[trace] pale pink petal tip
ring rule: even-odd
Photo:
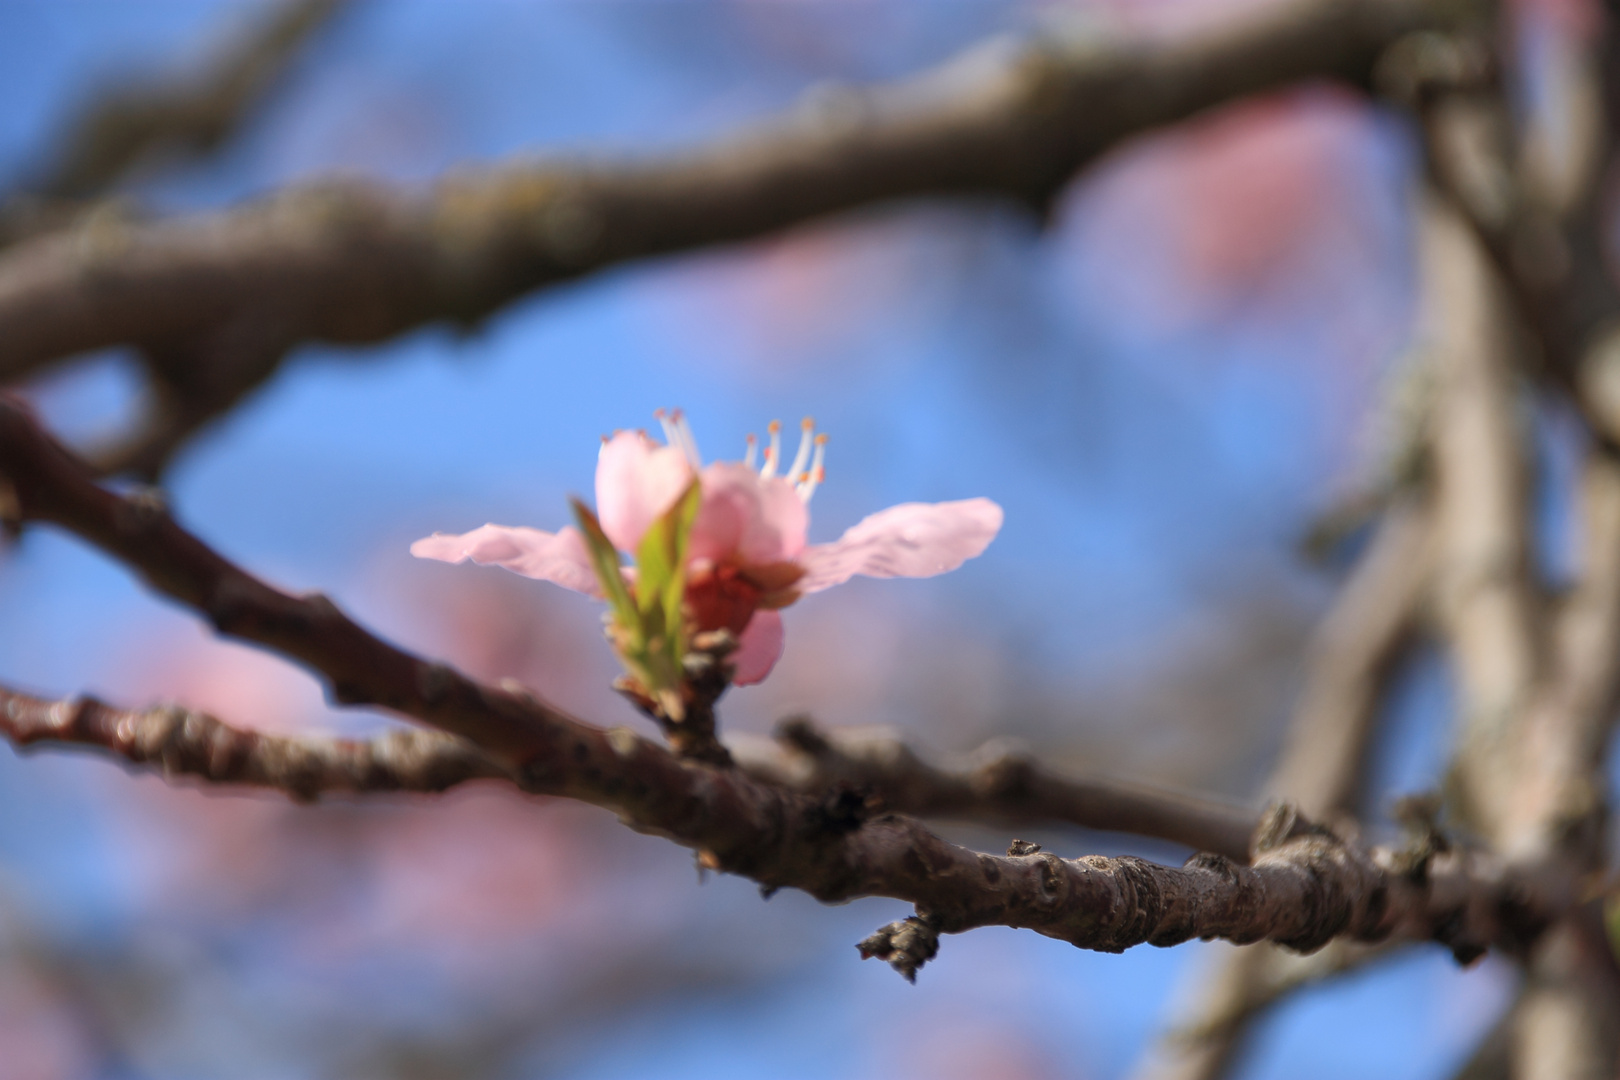
[[[692,470],[681,449],[656,444],[638,432],[621,431],[601,447],[596,475],[596,511],[605,535],[622,551],[634,552],[651,523],[670,508],[691,482]]]
[[[549,581],[577,592],[599,597],[601,593],[581,534],[571,526],[552,533],[525,527],[510,527],[489,524],[460,535],[436,534],[411,544],[411,553],[418,557],[455,563],[470,560],[481,565],[496,565],[527,577]]]
[[[782,617],[775,610],[760,610],[755,612],[740,637],[738,650],[730,657],[735,666],[734,685],[755,685],[768,675],[783,652],[785,638]]]
[[[810,546],[799,559],[807,573],[796,585],[801,593],[813,593],[844,582],[856,574],[877,577],[926,577],[954,570],[967,560],[982,553],[1000,530],[1004,516],[1001,507],[989,499],[978,498],[934,504],[911,503],[898,505],[868,516],[831,544]]]

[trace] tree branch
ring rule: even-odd
[[[182,371],[164,373],[174,388],[205,387],[196,397],[205,418],[217,415],[270,375],[288,349],[302,341],[368,344],[438,320],[473,323],[530,291],[621,262],[754,237],[827,214],[901,197],[988,194],[1044,207],[1074,172],[1132,134],[1180,120],[1217,103],[1311,78],[1338,78],[1365,85],[1383,48],[1406,33],[1455,23],[1472,13],[1471,0],[1294,0],[1236,25],[1173,45],[1114,46],[1047,40],[1016,50],[981,50],[922,78],[890,88],[825,96],[772,126],[670,159],[616,164],[521,164],[455,176],[423,199],[358,181],[298,188],[231,212],[149,224],[106,219],[17,246],[0,258],[0,380],[11,380],[63,356],[117,344],[186,358]]]
[[[1532,580],[1523,420],[1511,346],[1512,327],[1504,323],[1501,286],[1475,233],[1451,205],[1431,196],[1425,203],[1419,225],[1429,343],[1436,368],[1434,435],[1438,511],[1442,551],[1438,596],[1441,619],[1455,657],[1463,728],[1456,779],[1463,817],[1486,836],[1497,837],[1508,824],[1509,808],[1501,796],[1513,787],[1517,763],[1512,739],[1542,671],[1542,619]]]
[[[1548,889],[1574,895],[1602,862],[1603,788],[1600,750],[1611,726],[1620,671],[1620,478],[1609,449],[1595,453],[1582,492],[1590,545],[1579,582],[1567,602],[1549,618],[1536,604],[1529,570],[1522,434],[1517,420],[1511,361],[1502,355],[1507,335],[1492,313],[1501,295],[1479,241],[1443,211],[1431,215],[1428,230],[1434,281],[1453,296],[1450,347],[1444,350],[1444,415],[1437,427],[1440,492],[1447,512],[1451,589],[1444,606],[1462,688],[1465,735],[1455,771],[1465,814],[1523,871],[1536,873]],[[1565,918],[1527,956],[1528,978],[1511,1044],[1515,1075],[1546,1076],[1550,1080],[1612,1074],[1617,1048],[1603,1021],[1620,995],[1620,980],[1604,961],[1606,945],[1583,939],[1576,922]],[[1614,290],[1600,261],[1580,267],[1580,280],[1563,284],[1563,293],[1613,304]],[[1602,401],[1578,399],[1599,440],[1610,439]],[[1589,372],[1600,361],[1587,328],[1571,339],[1582,350],[1575,360]],[[1567,315],[1553,327],[1561,332],[1581,329],[1581,319]],[[1588,227],[1598,220],[1571,213]]]
[[[103,192],[143,159],[154,153],[197,154],[209,152],[239,127],[286,70],[304,44],[346,4],[349,0],[279,0],[215,57],[206,69],[190,77],[120,84],[99,96],[77,118],[65,139],[56,165],[31,188],[36,194],[50,198],[80,199]]]
[[[330,792],[439,792],[469,780],[506,777],[504,772],[468,742],[442,733],[422,730],[396,731],[366,741],[317,736],[276,736],[233,727],[209,715],[173,705],[138,710],[120,709],[89,697],[51,702],[0,686],[0,734],[17,746],[58,745],[103,749],[133,764],[161,771],[165,777],[192,776],[211,783],[264,787],[282,791],[303,803]]]
[[[289,597],[246,575],[175,524],[161,504],[140,495],[121,497],[95,486],[83,465],[41,430],[22,404],[0,396],[0,465],[17,518],[61,524],[134,568],[156,589],[206,614],[223,633],[257,643],[305,664],[325,677],[339,701],[382,705],[471,740],[511,772],[527,791],[571,797],[615,810],[630,825],[697,849],[704,866],[748,876],[768,889],[792,886],[828,902],[878,894],[912,902],[932,932],[958,932],[984,925],[1017,925],[1087,948],[1115,951],[1143,943],[1166,945],[1196,937],[1275,941],[1299,949],[1313,949],[1341,935],[1369,941],[1392,936],[1442,940],[1467,957],[1494,942],[1521,942],[1542,921],[1527,883],[1507,879],[1482,856],[1450,851],[1412,865],[1397,852],[1366,850],[1295,818],[1286,805],[1262,824],[1250,867],[1214,854],[1196,856],[1180,869],[1132,858],[1064,860],[1046,853],[996,858],[948,843],[910,819],[890,814],[868,817],[843,801],[809,797],[728,769],[686,761],[624,729],[604,731],[582,723],[530,695],[480,685],[447,667],[428,663],[373,638],[323,598]]]
[[[1390,671],[1407,644],[1432,584],[1434,572],[1434,515],[1425,495],[1411,494],[1398,498],[1386,511],[1358,565],[1313,636],[1307,661],[1305,682],[1278,761],[1265,788],[1269,796],[1296,801],[1309,816],[1328,817],[1350,813],[1360,792],[1367,748],[1373,736]]]
[[[1310,815],[1332,817],[1348,813],[1359,790],[1366,750],[1378,717],[1389,672],[1423,606],[1434,575],[1434,516],[1426,501],[1410,494],[1389,506],[1371,542],[1313,637],[1304,685],[1294,711],[1282,753],[1266,785],[1271,796],[1296,800]],[[1274,950],[1258,946],[1224,954],[1203,978],[1198,994],[1166,1039],[1142,1062],[1137,1075],[1155,1080],[1212,1080],[1225,1074],[1235,1060],[1252,1019],[1296,985],[1280,973],[1294,967]]]
[[[363,741],[317,735],[277,736],[229,725],[210,715],[170,704],[137,710],[115,707],[88,696],[52,702],[0,686],[0,734],[20,748],[36,745],[98,748],[171,777],[193,777],[210,783],[274,788],[304,802],[329,792],[440,792],[471,779],[513,779],[467,741],[435,731],[399,731]],[[755,778],[825,798],[841,788],[881,799],[884,809],[928,817],[953,817],[987,823],[1065,823],[1164,839],[1223,854],[1219,846],[1195,843],[1200,837],[1221,841],[1238,861],[1245,861],[1258,816],[1248,810],[1186,795],[1105,781],[1073,781],[1043,773],[1028,757],[999,754],[968,773],[946,773],[923,762],[895,737],[863,731],[817,731],[801,720],[784,725],[781,753],[750,745],[737,764]]]
[[[1340,938],[1315,953],[1304,956],[1257,946],[1232,954],[1232,960],[1243,959],[1242,964],[1222,964],[1219,974],[1240,973],[1224,985],[1231,992],[1217,1002],[1213,993],[1207,995],[1212,1007],[1202,1011],[1196,1022],[1170,1031],[1164,1039],[1171,1046],[1236,1048],[1248,1027],[1260,1016],[1298,990],[1325,982],[1375,963],[1406,947],[1406,943],[1390,941],[1369,945]],[[1174,1075],[1196,1075],[1190,1069]],[[1211,983],[1211,989],[1220,984],[1220,979]]]
[[[1245,862],[1258,815],[1252,810],[1186,794],[1096,778],[1067,778],[1048,772],[1030,757],[997,743],[987,744],[964,768],[942,769],[922,759],[896,735],[884,729],[821,729],[802,716],[780,724],[774,747],[735,737],[729,741],[740,765],[753,774],[807,792],[829,792],[841,788],[876,795],[885,809],[926,818],[960,819],[989,824],[1059,823],[1162,839]]]

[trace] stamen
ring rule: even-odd
[[[810,460],[813,439],[814,423],[811,417],[806,417],[801,423],[801,440],[791,468],[787,472],[787,476],[798,483]]]
[[[680,449],[684,449],[681,445],[679,434],[674,422],[670,415],[664,409],[660,408],[653,412],[662,429],[667,445]]]
[[[776,474],[780,458],[780,435],[781,425],[779,421],[773,419],[768,426],[769,444],[765,451],[761,474],[763,478],[771,478]]]
[[[820,434],[815,437],[814,456],[809,470],[804,479],[795,489],[804,503],[808,504],[817,488],[825,479],[824,463],[827,434]]]
[[[685,418],[683,410],[676,408],[672,413],[671,418],[679,442],[674,444],[680,447],[694,470],[701,469],[702,463],[699,451],[690,427]]]
[[[753,468],[757,457],[758,445],[758,440],[754,434],[750,433],[745,437],[746,447],[744,462],[745,467]]]

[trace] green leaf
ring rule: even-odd
[[[610,606],[616,622],[625,630],[639,633],[641,628],[639,613],[621,574],[621,563],[617,550],[605,534],[595,514],[577,498],[570,501],[585,541],[598,582]]]
[[[649,688],[655,690],[677,687],[682,677],[681,661],[686,648],[685,621],[682,609],[690,532],[701,500],[701,489],[695,479],[670,508],[650,525],[638,548],[635,590],[636,605],[644,635],[642,660],[656,683]]]
[[[645,613],[659,607],[663,610],[667,625],[672,624],[679,613],[678,605],[684,590],[685,564],[691,527],[701,500],[700,489],[695,479],[669,509],[651,524],[638,547],[636,593],[638,607]]]

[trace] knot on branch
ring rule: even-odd
[[[1429,881],[1429,868],[1435,857],[1453,850],[1453,845],[1439,825],[1441,802],[1439,796],[1431,793],[1404,797],[1396,802],[1392,813],[1407,834],[1406,843],[1392,854],[1389,860],[1389,869],[1416,886],[1426,886]]]
[[[917,971],[937,955],[939,944],[939,932],[930,919],[920,916],[913,916],[884,926],[856,945],[863,959],[876,958],[886,962],[910,982],[915,984]]]
[[[1033,760],[1023,748],[1004,741],[988,744],[983,752],[988,756],[969,776],[970,785],[977,796],[1003,802],[1015,802],[1029,799],[1033,794],[1037,771]]]
[[[1269,804],[1262,814],[1251,839],[1250,848],[1251,858],[1275,849],[1292,839],[1302,836],[1321,836],[1337,842],[1341,839],[1330,829],[1304,816],[1295,804],[1287,800],[1281,800]]]
[[[831,752],[832,746],[810,716],[805,714],[797,714],[783,719],[775,727],[773,737],[782,744],[813,758],[820,758]]]
[[[160,489],[153,487],[141,487],[130,492],[115,507],[115,526],[122,534],[134,538],[145,534],[169,518],[169,508],[166,498]]]
[[[1285,801],[1271,804],[1262,816],[1251,843],[1251,866],[1257,870],[1290,865],[1305,873],[1289,927],[1281,927],[1269,936],[1279,944],[1302,953],[1313,952],[1344,932],[1366,941],[1379,940],[1389,934],[1390,884],[1385,869],[1355,842],[1348,842],[1328,828],[1305,817],[1294,804]]]
[[[1423,29],[1401,37],[1384,50],[1373,71],[1373,84],[1382,95],[1413,109],[1425,108],[1442,94],[1475,91],[1484,87],[1495,73],[1492,54],[1486,43],[1475,37]]]
[[[861,827],[873,813],[882,809],[882,799],[875,793],[847,782],[839,782],[806,811],[806,820],[812,831],[836,836],[849,833]]]

